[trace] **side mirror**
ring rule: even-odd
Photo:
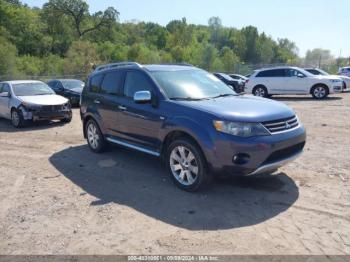
[[[2,92],[1,94],[0,92],[0,97],[5,97],[3,98],[10,97],[10,93],[8,92]]]
[[[134,94],[134,98],[133,98],[135,103],[139,103],[139,104],[143,103],[147,103],[151,102],[152,98],[152,96],[150,92],[148,91],[139,91]]]
[[[297,74],[297,77],[299,78],[303,78],[306,77],[302,74]]]

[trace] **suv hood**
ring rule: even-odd
[[[249,95],[242,95],[244,96],[224,97],[215,99],[196,101],[184,101],[178,102],[190,107],[213,114],[219,119],[230,121],[249,122],[262,122],[281,119],[291,117],[295,115],[292,109],[282,103],[268,99],[256,97]]]
[[[340,77],[332,75],[317,75],[313,76],[314,78],[324,80],[339,80],[340,78]]]
[[[60,105],[64,104],[68,102],[68,99],[58,95],[39,95],[35,96],[19,96],[18,98],[23,102],[36,105]]]

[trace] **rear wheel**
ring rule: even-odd
[[[93,152],[98,153],[103,152],[106,146],[106,142],[104,138],[100,129],[97,124],[94,120],[89,120],[86,125],[86,131],[87,141],[90,148]]]
[[[255,88],[254,86],[253,92],[252,92],[254,96],[262,97],[266,97],[265,98],[269,96],[268,92],[266,88],[267,87],[261,86],[256,86]]]
[[[11,122],[14,127],[17,128],[23,127],[25,124],[26,123],[23,117],[23,115],[21,111],[16,109],[13,109],[11,112]]]
[[[195,143],[188,139],[184,138],[173,141],[170,145],[167,151],[167,155],[166,159],[167,167],[172,179],[176,185],[181,189],[189,192],[193,192],[198,190],[210,182],[210,175],[206,167],[206,162],[204,157],[201,151]]]
[[[318,85],[318,86],[313,87],[311,91],[312,96],[316,99],[323,99],[327,97],[329,93],[329,92],[327,87],[322,85]]]

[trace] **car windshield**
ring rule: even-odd
[[[61,80],[62,84],[63,85],[65,89],[69,89],[82,88],[84,86],[84,82],[83,82],[79,80]]]
[[[12,84],[13,91],[16,96],[27,96],[46,95],[51,95],[56,93],[47,85],[41,82],[32,82],[30,83],[26,83]]]
[[[217,75],[218,75],[229,81],[232,81],[233,79],[233,78],[226,74],[222,73],[217,73]]]
[[[297,68],[298,71],[302,73],[306,76],[310,76],[308,77],[313,76],[315,76],[313,74],[301,68]]]
[[[222,82],[212,74],[209,73],[203,70],[182,70],[178,71],[160,71],[152,72],[152,74],[158,83],[162,88],[170,100],[171,99],[180,99],[188,100],[207,99],[222,96],[237,95],[231,88]]]
[[[307,71],[313,74],[314,75],[329,75],[328,73],[320,69],[308,69],[305,71]]]

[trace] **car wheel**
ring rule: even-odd
[[[106,147],[106,143],[101,131],[97,124],[94,120],[89,120],[86,125],[86,135],[88,144],[90,148],[93,152],[98,153],[102,152],[105,148]]]
[[[21,111],[16,109],[13,109],[11,112],[11,122],[14,127],[17,128],[23,127],[25,125],[25,121],[23,117],[23,115]]]
[[[343,88],[342,92],[344,92],[347,88],[346,82],[344,80],[343,83]]]
[[[329,93],[328,88],[322,85],[318,85],[318,86],[313,87],[311,91],[312,96],[316,99],[323,99],[327,97]]]
[[[268,92],[266,88],[267,87],[262,86],[258,86],[254,88],[253,91],[253,95],[256,96],[261,97],[265,97],[265,98],[269,96]]]
[[[72,120],[72,116],[70,116],[70,117],[62,119],[61,122],[66,123],[70,123]]]
[[[201,151],[195,143],[188,139],[182,139],[176,140],[171,143],[167,151],[167,155],[166,160],[168,170],[172,179],[176,185],[181,189],[189,192],[193,192],[198,190],[209,182],[211,177],[207,169],[206,165],[206,161]]]

